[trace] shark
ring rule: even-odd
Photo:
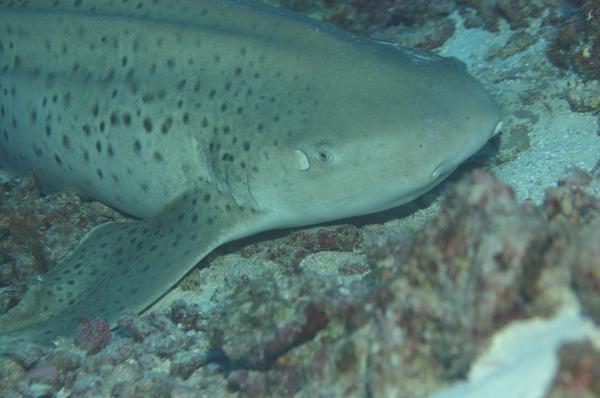
[[[60,336],[74,335],[80,319],[105,319],[112,325],[125,312],[141,312],[153,304],[215,248],[227,242],[268,230],[308,225],[381,211],[409,202],[435,186],[500,131],[502,114],[492,97],[458,60],[403,46],[359,36],[282,9],[254,1],[190,0],[129,1],[125,0],[0,0],[0,168],[5,175],[16,175],[33,169],[46,190],[72,189],[88,199],[100,201],[131,216],[135,221],[109,222],[92,229],[72,251],[46,274],[34,279],[20,303],[0,317],[0,331],[3,341],[24,340],[47,344]]]

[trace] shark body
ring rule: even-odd
[[[269,229],[311,224],[379,211],[408,202],[436,185],[497,132],[501,113],[484,89],[455,61],[426,52],[354,36],[334,28],[257,2],[192,0],[140,2],[112,1],[0,1],[0,169],[14,175],[33,168],[48,190],[68,187],[136,217],[140,221],[103,224],[89,232],[76,249],[31,287],[21,303],[0,318],[0,331],[8,341],[20,338],[42,342],[73,333],[80,318],[116,320],[125,311],[139,312],[153,303],[214,248],[226,242]]]

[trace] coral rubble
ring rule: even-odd
[[[213,298],[217,304],[210,313],[202,313],[201,308],[177,299],[166,313],[124,317],[111,337],[100,324],[84,323],[78,341],[58,340],[56,348],[17,347],[0,361],[1,395],[34,396],[34,391],[69,391],[75,394],[128,396],[192,396],[199,391],[209,395],[247,397],[322,394],[329,396],[393,396],[424,397],[452,381],[464,377],[475,357],[482,352],[494,332],[514,319],[552,315],[561,304],[552,297],[574,285],[583,307],[598,321],[598,233],[600,229],[600,200],[586,191],[598,177],[574,168],[556,187],[549,190],[543,208],[517,203],[511,189],[484,171],[475,171],[448,192],[440,212],[416,235],[397,229],[374,232],[347,226],[321,227],[272,241],[248,245],[240,250],[243,261],[279,261],[280,266],[238,278],[231,289],[223,290]],[[352,262],[362,272],[348,274],[335,267],[328,273],[313,273],[308,266],[310,256],[297,256],[305,250],[339,250],[363,253]]]

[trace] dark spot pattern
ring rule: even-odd
[[[57,314],[50,329],[40,329],[40,334],[49,335],[76,325],[81,317],[114,319],[115,314],[127,309],[136,311],[148,303],[130,297],[155,297],[163,291],[149,291],[147,280],[171,280],[174,270],[191,267],[208,235],[225,226],[234,211],[244,211],[228,196],[221,197],[212,185],[172,204],[181,181],[198,181],[199,185],[213,178],[244,189],[249,174],[261,172],[256,164],[272,146],[275,134],[281,140],[303,128],[301,103],[311,104],[303,81],[277,69],[277,56],[257,47],[255,42],[236,39],[225,45],[215,45],[219,40],[204,39],[207,32],[193,33],[206,17],[220,22],[206,2],[157,0],[147,1],[119,0],[103,2],[84,0],[36,2],[0,0],[0,161],[37,169],[42,179],[58,176],[65,184],[94,195],[100,192],[103,200],[141,218],[160,213],[159,218],[128,224],[109,224],[98,229],[64,261],[58,264],[45,278],[50,286],[42,311],[48,315],[63,302],[70,310]],[[19,10],[35,10],[41,15],[65,16],[65,23],[30,24],[20,17]],[[164,27],[165,7],[191,29],[185,34]],[[257,30],[270,28],[243,19],[234,21],[240,29]],[[107,17],[86,22],[68,15],[98,15]],[[159,211],[166,205],[176,208],[172,216]],[[22,84],[22,76],[27,76],[27,84]],[[9,10],[14,17],[3,17]]]

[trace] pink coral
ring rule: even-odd
[[[90,321],[86,319],[82,319],[79,323],[76,339],[75,338],[77,345],[89,352],[94,353],[99,351],[106,346],[111,337],[110,325],[107,320],[101,319]]]

